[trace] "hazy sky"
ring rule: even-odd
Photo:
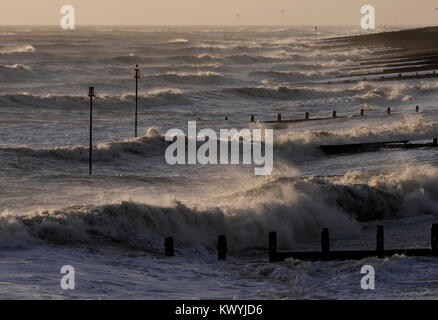
[[[53,25],[58,24],[61,18],[60,9],[63,5],[73,5],[76,10],[76,25],[211,25],[226,25],[230,24],[249,25],[253,24],[264,25],[276,24],[289,25],[359,25],[361,16],[360,7],[366,4],[374,5],[376,10],[376,25],[433,25],[438,24],[438,10],[434,10],[438,5],[438,0],[374,0],[370,1],[350,0],[0,0],[0,24],[5,25]]]

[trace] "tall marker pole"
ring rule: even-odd
[[[137,138],[137,126],[138,120],[137,122],[138,114],[138,79],[140,78],[140,74],[139,65],[137,64],[135,69],[133,77],[134,77],[136,82],[135,97],[135,138]]]
[[[89,93],[88,95],[90,103],[90,128],[89,135],[90,133],[89,140],[89,174],[91,177],[92,173],[92,128],[93,110],[93,106],[92,101],[93,103],[93,97],[95,97],[94,87],[89,87]]]

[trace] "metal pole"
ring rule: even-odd
[[[91,177],[92,173],[92,145],[93,147],[92,140],[92,129],[93,109],[93,103],[92,105],[94,94],[94,87],[89,87],[89,92],[90,110],[90,120],[89,127],[90,125],[89,136],[89,174]]]
[[[137,138],[137,133],[138,115],[138,80],[140,76],[139,65],[137,64],[135,69],[134,72],[134,77],[136,81],[135,98],[135,138]]]

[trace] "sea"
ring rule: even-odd
[[[341,81],[351,66],[373,54],[373,48],[328,47],[323,39],[367,33],[357,27],[323,27],[295,26],[97,26],[63,30],[59,27],[31,26],[0,26],[0,299],[396,299],[438,299],[438,258],[397,255],[381,259],[309,262],[293,259],[270,264],[268,257],[268,233],[276,230],[280,251],[320,250],[321,228],[329,228],[332,250],[374,250],[376,226],[385,225],[385,248],[430,248],[430,224],[438,222],[438,148],[388,149],[373,152],[326,155],[319,146],[389,141],[431,142],[438,134],[438,79],[415,79],[378,82],[370,78],[353,81]],[[188,121],[196,121],[198,129],[273,129],[274,169],[270,175],[255,176],[253,164],[168,164],[164,155],[169,144],[164,138],[168,129],[187,131]],[[93,175],[89,176],[89,108],[88,87],[95,87],[93,106]],[[138,137],[134,138],[135,80],[132,74],[137,63],[141,72],[138,81]],[[361,269],[366,265],[375,269],[375,289],[363,289]],[[61,268],[66,265],[74,267],[74,289],[63,289]],[[228,246],[227,260],[217,260],[217,235],[226,235]],[[174,237],[175,257],[164,256],[164,238]],[[307,111],[312,121],[268,123],[281,114],[283,120],[303,120]]]

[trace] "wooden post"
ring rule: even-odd
[[[416,109],[417,114],[419,111],[419,106],[417,104]]]
[[[391,107],[388,107],[387,110],[387,114],[390,115],[391,113]]]
[[[360,115],[363,116],[364,116],[364,109],[361,109],[360,111]]]
[[[95,90],[94,92],[95,87],[89,87],[89,95],[88,93],[90,110],[89,129],[89,174],[91,177],[92,173],[92,149],[93,145],[92,140],[92,132],[93,128],[92,124],[93,116],[93,97],[95,97]]]
[[[438,146],[438,138],[434,138],[433,141],[433,146],[436,147]]]
[[[277,259],[277,236],[275,231],[273,231],[269,233],[269,242],[268,246],[269,254],[269,261],[271,262],[275,262]]]
[[[227,244],[225,235],[219,235],[218,238],[218,260],[224,260],[226,259],[227,249]]]
[[[277,117],[277,121],[281,121],[282,119],[281,113],[278,113]]]
[[[328,231],[328,228],[323,228],[321,234],[321,250],[323,254],[328,254],[330,250],[329,229]]]
[[[137,64],[135,69],[133,77],[134,77],[136,82],[135,95],[135,138],[137,138],[137,126],[138,120],[137,122],[138,114],[138,79],[140,78],[140,74],[139,65]]]
[[[254,122],[255,120],[255,116],[253,115],[251,115],[250,120],[250,122]]]
[[[333,118],[336,118],[337,116],[337,112],[335,111],[333,111]]]
[[[167,237],[164,244],[165,246],[165,255],[168,256],[174,256],[174,241],[172,237]]]
[[[438,224],[432,224],[431,229],[431,244],[432,254],[436,256],[438,255]]]
[[[306,112],[305,116],[305,120],[309,120],[310,119],[310,115],[309,112]]]
[[[378,227],[377,225],[376,242],[376,247],[377,255],[379,258],[383,258],[384,248],[384,227],[380,225]]]

